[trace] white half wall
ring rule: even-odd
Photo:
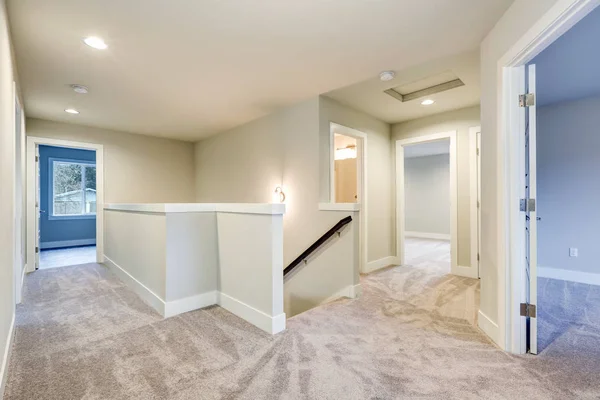
[[[283,215],[239,214],[220,213],[216,216],[218,221],[219,259],[219,277],[220,305],[224,308],[264,330],[273,334],[277,333],[285,329],[285,315],[283,307]]]
[[[218,254],[217,219],[216,213],[166,213],[167,222],[166,227],[166,263],[167,267],[166,274],[166,288],[165,299],[167,303],[213,292],[218,289],[218,267],[219,263]]]
[[[164,302],[166,298],[166,265],[167,219],[165,214],[157,214],[124,212],[109,210],[104,210],[105,220],[105,255],[110,261],[126,271],[133,278]]]
[[[105,208],[105,264],[145,301],[165,317],[217,304],[269,333],[277,333],[285,329],[285,315],[283,311],[283,214],[285,209],[283,205],[257,204],[107,204]]]

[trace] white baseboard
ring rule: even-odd
[[[2,364],[0,366],[0,399],[4,397],[4,393],[8,377],[8,373],[9,363],[12,351],[12,347],[14,335],[15,321],[15,313],[13,312],[12,320],[10,326],[5,348],[3,354]]]
[[[16,304],[20,304],[22,302],[23,292],[24,280],[27,270],[27,265],[25,264],[22,271],[20,284],[20,288],[17,292]]]
[[[114,274],[137,294],[148,304],[163,316],[165,315],[165,302],[161,298],[117,264],[107,256],[104,255],[105,260],[104,265],[108,267]]]
[[[359,297],[362,293],[362,288],[360,284],[355,285],[350,285],[341,289],[334,294],[330,296],[321,303],[322,304],[328,303],[341,298],[355,298]]]
[[[590,273],[571,270],[560,269],[542,266],[538,266],[537,272],[539,277],[582,283],[593,285],[600,285],[600,274]]]
[[[495,343],[502,348],[505,348],[499,342],[499,329],[498,325],[494,322],[486,315],[480,310],[478,312],[478,325],[481,330]]]
[[[161,315],[166,318],[185,312],[217,304],[241,318],[269,333],[275,334],[285,330],[286,322],[286,317],[285,313],[272,317],[232,297],[220,292],[216,291],[209,292],[177,300],[166,302],[108,257],[104,255],[105,262],[104,263],[112,272]]]
[[[457,266],[452,272],[452,274],[460,276],[465,277],[476,279],[478,279],[479,278],[477,268],[468,267],[462,266]]]
[[[357,298],[361,296],[362,294],[362,288],[361,284],[358,284],[350,287],[349,296],[347,297],[352,298]]]
[[[49,242],[40,242],[40,249],[47,249],[67,247],[81,246],[94,245],[96,244],[96,239],[82,239],[78,240],[59,241]]]
[[[395,256],[388,256],[374,261],[368,262],[364,271],[361,271],[361,273],[367,274],[375,271],[382,268],[392,265],[400,265],[398,258]]]
[[[275,334],[285,330],[286,322],[286,317],[285,312],[273,317],[236,299],[221,292],[218,293],[218,304],[225,309],[263,330],[268,333]]]
[[[217,291],[211,291],[181,299],[165,302],[164,309],[164,317],[166,318],[187,312],[203,308],[217,304],[218,296]]]
[[[449,234],[430,233],[424,232],[406,231],[405,233],[405,237],[423,238],[426,239],[447,240],[451,240],[451,235]]]

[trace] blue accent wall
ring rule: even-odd
[[[49,219],[51,205],[49,204],[50,158],[54,158],[92,162],[95,162],[96,158],[95,151],[39,145],[40,163],[40,209],[46,211],[40,214],[40,240],[42,248],[49,248],[43,243],[91,239],[96,239],[96,221],[95,217],[83,219]]]

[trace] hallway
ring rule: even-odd
[[[164,320],[101,265],[92,264],[39,271],[26,277],[24,303],[18,306],[16,335],[5,400],[26,399],[361,399],[434,398],[444,399],[495,398],[565,399],[589,397],[600,394],[597,379],[600,368],[597,355],[591,348],[588,355],[570,358],[557,348],[537,357],[517,357],[499,351],[474,325],[479,282],[475,280],[441,274],[439,265],[413,263],[414,267],[388,268],[362,278],[363,296],[355,300],[342,299],[289,319],[287,331],[273,337],[215,306]]]

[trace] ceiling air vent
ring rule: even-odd
[[[433,95],[434,94],[450,90],[458,87],[465,86],[464,82],[451,72],[447,72],[441,74],[423,79],[422,80],[385,90],[386,93],[402,102],[406,102]]]

